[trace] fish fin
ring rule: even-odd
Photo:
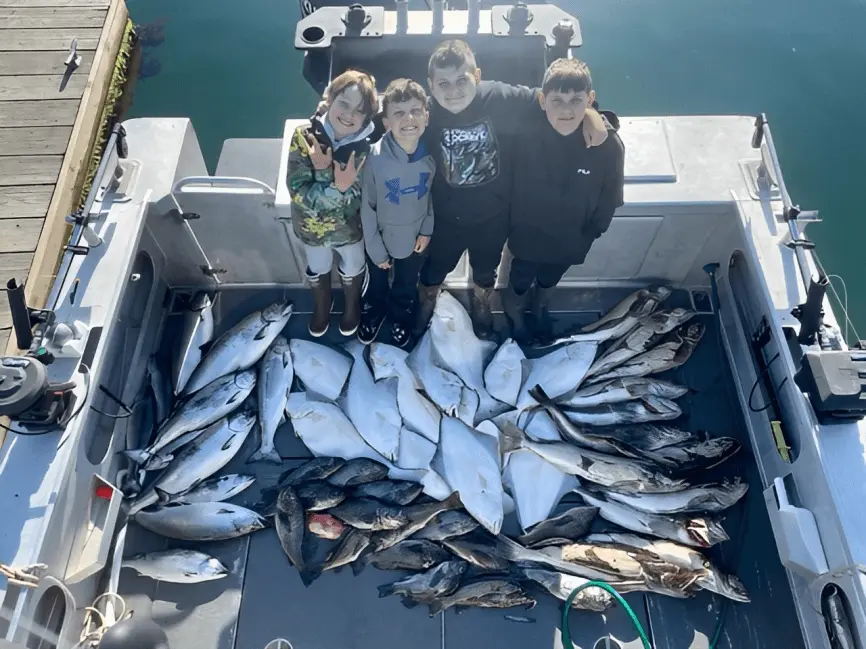
[[[157,495],[158,499],[158,505],[163,506],[170,502],[172,495],[161,489],[157,487],[154,487],[154,490]]]
[[[403,597],[401,601],[402,605],[408,609],[415,608],[419,603],[407,597]]]
[[[305,587],[307,587],[321,575],[321,568],[317,567],[312,568],[306,568],[303,570],[299,570],[299,575]]]
[[[544,406],[551,404],[552,402],[550,398],[539,384],[537,384],[529,390],[529,394],[540,404]]]
[[[372,553],[365,552],[360,556],[351,564],[353,573],[356,576],[360,575],[369,563]]]
[[[440,600],[434,600],[429,606],[429,616],[433,617],[445,609],[445,604]]]
[[[253,453],[247,461],[247,464],[258,462],[266,462],[274,464],[282,464],[282,457],[278,454],[274,448],[270,451],[264,452],[260,450]]]
[[[242,392],[238,391],[240,392],[237,392],[233,395],[226,401],[227,405],[235,404],[238,401],[242,394]]]
[[[254,337],[254,340],[262,340],[267,336],[268,326],[266,323]]]
[[[136,449],[134,450],[129,450],[121,451],[122,455],[138,465],[146,463],[152,456],[148,451],[141,449]]]
[[[378,586],[378,594],[379,598],[387,597],[394,594],[394,588],[393,584],[386,584]]]
[[[505,421],[501,429],[501,451],[503,455],[516,451],[522,448],[525,435],[519,428]]]

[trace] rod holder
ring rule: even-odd
[[[396,0],[395,4],[396,8],[397,26],[396,31],[400,34],[405,34],[408,30],[408,12],[409,4],[408,0]]]
[[[433,0],[432,9],[432,33],[440,33],[443,31],[444,23],[444,0]]]
[[[808,285],[806,301],[798,307],[796,316],[800,322],[800,330],[798,336],[798,342],[802,345],[809,345],[814,344],[822,325],[823,309],[823,303],[829,281],[827,277],[823,275],[816,280],[812,280]]]
[[[23,285],[18,285],[15,279],[13,278],[8,280],[6,287],[6,294],[8,299],[13,326],[14,331],[19,349],[29,349],[33,341],[32,326],[29,309],[26,304]],[[0,350],[1,355],[4,350]]]
[[[468,0],[468,21],[467,34],[474,34],[479,31],[480,21],[480,0]]]

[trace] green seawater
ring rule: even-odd
[[[850,316],[866,335],[866,293],[859,281],[866,276],[866,222],[859,192],[866,178],[866,4],[861,0],[829,0],[819,3],[802,0],[653,0],[562,1],[562,8],[579,17],[585,45],[574,53],[589,63],[601,103],[623,115],[708,114],[768,114],[791,199],[805,209],[818,209],[825,222],[808,227],[827,272],[843,276],[848,286]],[[128,0],[131,16],[137,24],[163,20],[165,41],[145,53],[159,62],[160,72],[137,83],[131,116],[186,116],[191,118],[209,166],[213,169],[225,138],[280,137],[284,118],[309,115],[317,99],[301,75],[302,56],[292,45],[298,13],[297,0]]]

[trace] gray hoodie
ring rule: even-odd
[[[373,262],[379,264],[391,259],[405,259],[413,253],[417,235],[432,236],[434,223],[430,192],[435,170],[435,163],[422,142],[410,157],[389,132],[372,147],[363,168],[361,214],[366,250]]]

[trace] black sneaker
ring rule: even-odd
[[[411,328],[402,322],[394,321],[391,326],[391,335],[394,345],[401,348],[406,347],[411,338]]]
[[[385,320],[385,310],[371,305],[364,302],[362,309],[361,322],[357,332],[357,337],[360,342],[365,345],[371,344],[376,338]]]

